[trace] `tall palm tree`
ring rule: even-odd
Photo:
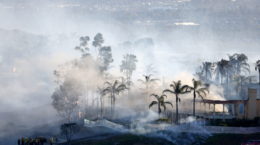
[[[257,70],[259,74],[259,86],[260,84],[260,61],[259,59],[256,63],[255,68],[256,72]]]
[[[226,74],[225,65],[226,64],[224,60],[223,59],[220,61],[216,62],[216,68],[215,72],[217,75],[218,81],[220,77],[220,84],[223,84],[223,78],[224,78]]]
[[[248,57],[244,54],[243,53],[239,54],[236,53],[234,54],[230,56],[229,55],[229,60],[232,65],[233,65],[235,74],[238,75],[242,74],[241,73],[241,72],[250,73],[250,65],[246,62],[248,61]]]
[[[203,101],[205,99],[202,97],[206,97],[207,93],[209,93],[208,88],[206,87],[202,87],[202,82],[198,80],[193,79],[192,82],[193,80],[193,86],[190,86],[189,88],[190,90],[193,94],[193,116],[195,116],[195,100],[198,95]]]
[[[212,75],[212,73],[211,72],[213,63],[209,62],[203,62],[203,70],[205,73],[205,78],[207,83],[209,81],[209,77],[213,76]]]
[[[187,85],[182,85],[180,80],[177,82],[173,81],[172,85],[171,83],[170,85],[170,89],[166,89],[162,92],[164,93],[168,93],[167,92],[174,94],[176,99],[176,122],[178,125],[178,102],[180,102],[181,101],[179,97],[179,95],[188,93],[190,92],[189,90],[189,86]]]
[[[144,86],[145,84],[145,95],[148,96],[149,91],[151,88],[152,84],[159,80],[160,79],[152,78],[152,74],[148,74],[150,75],[142,75],[144,76],[144,80],[140,79],[137,80],[140,81]]]
[[[222,72],[223,74],[221,76],[221,81],[225,75],[226,78],[226,88],[227,96],[229,96],[229,84],[232,72],[234,72],[234,68],[229,60],[222,59],[219,63],[219,66],[222,70],[221,74]]]
[[[160,96],[156,94],[151,94],[152,97],[153,95],[156,99],[156,101],[152,101],[150,105],[149,106],[150,109],[153,105],[157,105],[158,107],[158,113],[160,117],[161,111],[161,107],[164,107],[164,112],[166,109],[166,104],[168,104],[172,106],[173,107],[172,103],[168,101],[166,101],[165,102],[164,97],[168,97],[164,94],[160,95]]]
[[[108,94],[111,99],[111,112],[113,116],[114,109],[115,107],[116,95],[118,95],[122,92],[128,89],[126,86],[126,84],[122,83],[121,83],[117,80],[116,79],[113,83],[109,82],[105,82],[105,86],[106,86],[103,91],[104,95]]]
[[[103,100],[105,95],[103,90],[105,89],[101,88],[98,87],[97,92],[100,96],[99,95],[100,103],[100,118],[103,119],[104,111],[104,100]]]

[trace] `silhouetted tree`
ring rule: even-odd
[[[107,70],[108,70],[109,66],[113,61],[112,55],[112,51],[110,46],[103,46],[105,47],[101,47],[99,50],[99,60],[101,72],[103,72]]]
[[[256,63],[255,68],[256,72],[257,70],[259,74],[259,86],[260,84],[260,61],[259,59]]]
[[[179,95],[188,93],[190,92],[189,90],[189,86],[187,85],[183,85],[182,86],[181,81],[175,82],[174,80],[172,84],[170,84],[170,89],[166,89],[162,92],[164,93],[168,93],[167,92],[174,94],[176,99],[176,122],[178,125],[178,102],[180,102],[181,101],[179,97]]]
[[[83,36],[79,38],[80,42],[80,45],[75,47],[75,49],[80,51],[82,53],[82,57],[84,57],[90,55],[89,52],[89,48],[88,43],[90,39],[89,36]]]
[[[104,42],[103,35],[101,33],[97,33],[94,37],[94,41],[92,43],[93,46],[96,47],[101,47]]]
[[[206,87],[202,87],[202,82],[198,80],[193,79],[192,82],[193,80],[193,86],[190,86],[189,88],[189,92],[190,90],[193,94],[193,116],[195,116],[195,100],[198,95],[203,101],[204,99],[205,98],[202,98],[206,96],[208,92],[208,88]]]
[[[100,118],[103,119],[104,111],[104,97],[105,95],[104,88],[98,88],[97,93],[98,91],[100,102]]]
[[[151,87],[153,84],[154,83],[160,79],[152,78],[152,75],[150,74],[148,75],[142,75],[144,76],[144,80],[142,79],[138,79],[138,81],[140,81],[144,86],[145,84],[145,93],[146,97],[148,97],[149,89],[150,91]]]
[[[127,54],[123,57],[122,64],[121,62],[120,68],[121,72],[123,72],[126,76],[127,81],[127,85],[130,86],[129,82],[131,81],[131,77],[133,72],[136,68],[136,64],[137,60],[136,56],[132,54]]]
[[[111,96],[111,112],[113,116],[114,109],[115,107],[116,95],[118,95],[122,92],[126,90],[127,88],[125,84],[121,83],[117,80],[113,81],[115,82],[105,82],[105,88],[103,90],[104,95],[108,94],[109,96],[110,98]]]
[[[158,113],[160,117],[161,111],[161,107],[164,107],[164,112],[166,109],[166,104],[171,105],[173,107],[172,103],[168,101],[166,101],[165,102],[164,97],[168,97],[164,94],[160,95],[160,96],[156,94],[151,94],[152,97],[153,95],[156,99],[156,101],[152,101],[150,105],[149,106],[150,109],[153,105],[157,105],[158,107]]]
[[[60,128],[61,132],[61,135],[65,136],[66,140],[67,140],[67,144],[69,145],[71,144],[71,140],[74,134],[77,134],[75,133],[79,132],[80,128],[76,123],[64,123],[66,124],[62,124]]]
[[[57,89],[55,91],[52,95],[52,104],[59,114],[60,115],[66,119],[67,119],[68,122],[71,122],[72,116],[72,115],[75,111],[75,110],[78,106],[78,102],[80,94],[77,87],[77,84],[71,81],[67,80],[65,80],[65,82]]]
[[[241,53],[243,54],[238,54],[236,53],[231,56],[229,56],[229,60],[231,65],[232,65],[234,69],[235,75],[241,75],[241,72],[250,73],[250,67],[248,63],[247,62],[248,58],[245,54]]]
[[[210,79],[212,75],[211,70],[212,72],[212,67],[213,63],[211,62],[203,62],[203,70],[205,73],[205,78],[207,83],[209,81],[209,77]]]
[[[215,71],[217,80],[219,80],[220,77],[220,84],[223,84],[223,79],[226,75],[226,71],[225,66],[226,65],[225,60],[221,59],[223,60],[217,62],[216,64],[215,62],[216,67]]]

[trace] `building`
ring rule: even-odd
[[[209,100],[199,101],[201,110],[204,110],[204,112],[200,112],[202,113],[197,116],[210,119],[244,119],[249,120],[260,119],[260,88],[259,84],[250,84],[246,86],[246,90],[245,95],[246,96],[242,97],[246,99],[236,100]],[[216,111],[216,105],[221,105],[223,109],[222,112]]]

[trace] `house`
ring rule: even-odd
[[[250,84],[246,86],[245,96],[243,98],[245,99],[235,100],[209,100],[199,101],[200,104],[204,104],[201,110],[205,110],[199,116],[204,118],[213,119],[244,119],[249,120],[260,119],[260,85],[258,84]],[[222,112],[216,111],[216,105],[221,105],[223,109]]]

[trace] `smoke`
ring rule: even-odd
[[[80,58],[80,54],[72,49],[78,44],[79,37],[88,35],[92,37],[99,32],[103,34],[105,41],[105,45],[111,45],[114,61],[109,72],[117,78],[123,75],[118,70],[124,53],[136,53],[138,61],[137,68],[133,75],[134,82],[144,74],[146,65],[153,64],[157,72],[155,77],[162,79],[153,93],[160,93],[173,80],[182,80],[183,84],[191,84],[195,68],[204,60],[215,61],[233,53],[244,53],[249,56],[249,62],[251,66],[258,59],[260,51],[258,24],[259,2],[254,0],[250,2],[243,0],[233,2],[225,1],[216,2],[217,6],[212,11],[212,2],[190,1],[174,1],[166,7],[157,2],[152,4],[135,2],[130,4],[127,0],[123,2],[113,1],[106,3],[98,3],[91,0],[71,2],[63,1],[34,1],[30,0],[25,2],[19,1],[0,1],[0,8],[0,36],[1,40],[0,47],[0,94],[1,98],[0,105],[1,112],[0,129],[10,126],[7,130],[14,130],[20,127],[24,128],[55,121],[59,119],[56,112],[51,105],[51,95],[57,86],[53,72],[60,65],[75,59]],[[118,116],[134,115],[141,109],[148,108],[141,90],[137,86],[128,94],[122,94],[117,101],[116,107],[125,109]],[[92,90],[103,83],[103,78],[98,74],[94,64],[90,63],[90,69],[73,70],[70,76],[84,84],[83,88]],[[217,86],[210,86],[210,93],[208,98],[215,99],[223,99],[223,90]],[[184,110],[190,106],[190,95],[184,95],[180,110]],[[130,42],[130,46],[126,47],[124,42]],[[169,96],[168,100],[173,102],[173,97]]]

